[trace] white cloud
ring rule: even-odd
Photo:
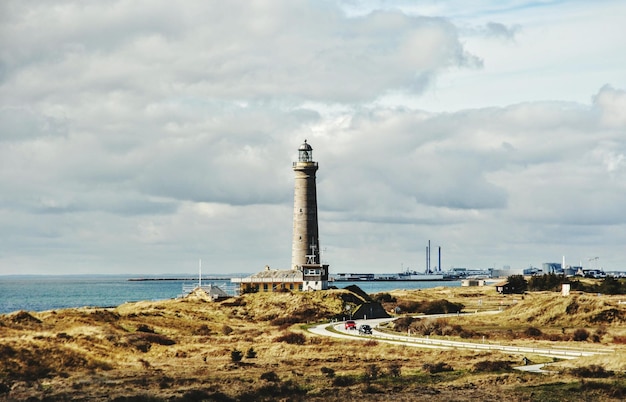
[[[594,103],[600,116],[601,123],[605,126],[621,129],[626,125],[626,91],[622,90],[617,90],[607,85],[606,84],[594,98]]]
[[[264,266],[287,267],[290,255],[293,174],[290,166],[300,143],[307,137],[319,162],[318,189],[324,257],[336,271],[386,271],[422,265],[423,246],[429,238],[444,248],[444,266],[537,265],[565,254],[584,259],[587,254],[600,255],[607,268],[624,268],[625,215],[622,211],[625,200],[626,104],[623,46],[621,2],[575,3],[480,2],[468,7],[467,2],[316,2],[312,1],[155,3],[119,0],[111,2],[4,2],[0,7],[0,147],[0,273],[37,272],[181,272],[199,257],[217,272],[252,272]]]

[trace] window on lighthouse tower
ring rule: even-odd
[[[312,160],[311,153],[310,151],[305,150],[301,150],[300,153],[299,161],[304,162],[309,162]]]
[[[312,147],[308,144],[306,140],[305,140],[303,144],[300,146],[299,151],[299,162],[311,162],[312,160]]]

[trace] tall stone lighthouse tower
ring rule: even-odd
[[[328,265],[322,265],[320,258],[319,233],[318,226],[316,184],[316,173],[318,169],[318,163],[313,161],[312,154],[313,149],[305,140],[298,150],[298,161],[293,163],[293,168],[295,175],[294,198],[293,234],[292,249],[292,268],[300,270],[303,274],[303,290],[320,290],[328,288]]]

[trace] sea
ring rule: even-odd
[[[14,276],[0,276],[0,315],[22,310],[35,312],[68,308],[87,307],[114,307],[128,302],[165,300],[181,297],[183,293],[183,285],[192,285],[198,281],[182,275],[181,279],[171,278],[147,278],[150,280],[136,280],[138,276],[90,275],[63,275],[59,276],[37,275],[18,275]],[[460,287],[461,281],[366,281],[350,282],[338,281],[330,284],[339,288],[356,285],[368,294],[391,291],[397,289],[422,289],[442,286],[449,287]],[[228,278],[223,279],[202,279],[202,285],[212,284],[221,288],[231,295],[235,295],[235,289]]]

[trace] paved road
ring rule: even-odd
[[[367,340],[374,339],[378,341],[409,346],[428,348],[451,349],[486,350],[491,350],[523,354],[533,354],[564,359],[573,359],[579,357],[614,352],[607,349],[593,349],[534,347],[516,346],[482,342],[470,342],[452,341],[405,335],[385,333],[377,330],[377,326],[385,322],[391,321],[396,318],[387,318],[385,319],[355,320],[358,326],[367,323],[373,328],[372,335],[360,335],[357,330],[346,330],[343,322],[325,323],[309,328],[309,332],[319,335],[347,339]],[[525,371],[543,372],[540,365],[515,367]],[[432,315],[428,318],[444,317],[447,315]],[[494,314],[499,312],[495,311],[477,314]]]
[[[547,370],[543,370],[543,366],[546,364],[535,364],[531,365],[519,366],[514,367],[514,369],[527,372],[546,374],[552,373],[553,372]]]

